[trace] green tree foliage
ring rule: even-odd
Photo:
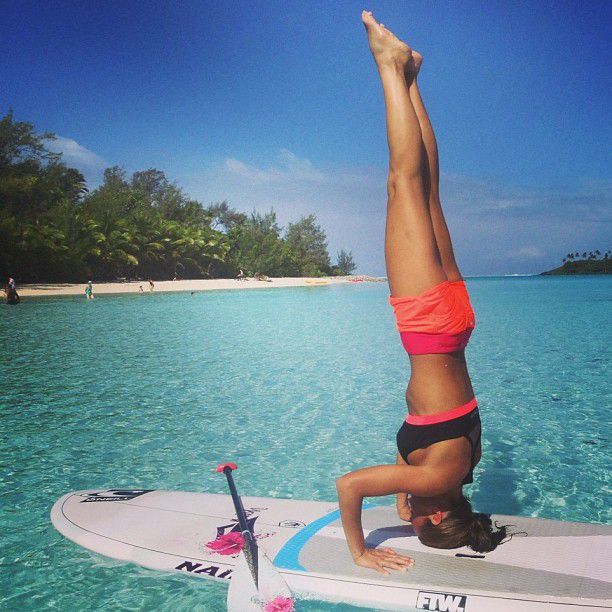
[[[36,135],[32,124],[25,122],[14,122],[12,110],[0,122],[0,211],[4,214],[15,215],[21,223],[34,220],[65,200],[75,201],[86,192],[84,178],[77,170],[66,167],[60,160],[62,155],[46,150],[44,142],[56,138],[53,134],[47,133]]]
[[[287,243],[281,237],[281,230],[277,223],[276,214],[272,209],[269,213],[263,214],[253,212],[244,222],[233,224],[228,232],[228,236],[231,246],[231,260],[248,275],[259,273],[271,276],[295,276],[299,274],[299,268]]]
[[[261,273],[271,276],[306,275],[316,276],[331,273],[325,234],[312,214],[289,226],[284,237],[273,210],[265,214],[254,212],[249,216],[233,209],[224,201],[205,207],[188,197],[159,170],[151,168],[129,176],[118,166],[105,169],[103,183],[90,193],[80,172],[63,164],[60,154],[49,151],[44,143],[56,137],[50,133],[36,134],[31,123],[15,121],[10,111],[0,122],[0,274],[18,278],[20,282],[78,281],[123,278],[154,278],[232,276],[241,268],[249,274]]]
[[[352,252],[348,252],[343,249],[337,254],[337,262],[333,270],[334,274],[342,276],[349,275],[353,273],[357,267],[353,259]]]
[[[226,201],[211,204],[206,210],[206,213],[211,217],[211,226],[215,229],[219,229],[226,233],[238,226],[245,223],[247,219],[247,215],[232,209]]]
[[[298,222],[289,224],[286,231],[285,240],[298,265],[298,275],[303,276],[322,276],[331,274],[330,258],[327,248],[326,234],[316,222],[316,216],[312,214],[301,218]]]

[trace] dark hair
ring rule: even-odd
[[[506,526],[496,527],[495,532],[489,515],[474,512],[468,499],[462,495],[459,503],[449,511],[447,516],[441,521],[439,525],[435,525],[429,521],[424,524],[418,536],[420,541],[425,545],[434,548],[449,549],[468,546],[476,552],[483,553],[494,550],[507,536]]]

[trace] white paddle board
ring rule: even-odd
[[[512,525],[511,532],[522,532],[490,553],[478,554],[469,549],[439,550],[422,546],[408,523],[403,523],[391,506],[367,506],[363,513],[363,524],[368,546],[387,546],[413,557],[416,563],[410,570],[385,576],[354,564],[348,552],[335,503],[263,498],[243,497],[243,502],[258,544],[275,564],[295,595],[391,610],[417,609],[444,612],[583,612],[612,608],[612,526],[493,515],[492,520]],[[182,572],[199,578],[230,580],[239,556],[233,534],[239,531],[231,496],[182,492],[113,489],[74,492],[61,497],[51,509],[51,520],[58,531],[81,546],[104,555],[159,570]]]

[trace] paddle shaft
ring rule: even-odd
[[[228,466],[223,466],[223,472],[226,477],[242,534],[245,539],[245,548],[249,550],[247,557],[255,585],[258,586],[258,549],[253,532],[249,528],[245,511],[240,497],[238,494],[232,475],[232,468]]]
[[[248,526],[246,515],[240,496],[239,496],[234,482],[231,468],[226,466],[223,471],[227,479],[228,484],[240,527],[245,536],[247,531],[251,536],[253,535]]]

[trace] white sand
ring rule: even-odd
[[[240,281],[233,279],[154,281],[154,291],[158,292],[251,289],[319,286],[351,283],[356,281],[375,282],[382,279],[364,276],[344,277],[302,278],[295,277],[271,278],[271,282],[260,281],[253,279]],[[86,283],[77,284],[27,284],[18,286],[17,291],[21,297],[31,297],[69,295],[84,295]],[[93,283],[94,296],[104,294],[139,293],[141,285],[145,292],[149,292],[149,282],[144,281]]]

